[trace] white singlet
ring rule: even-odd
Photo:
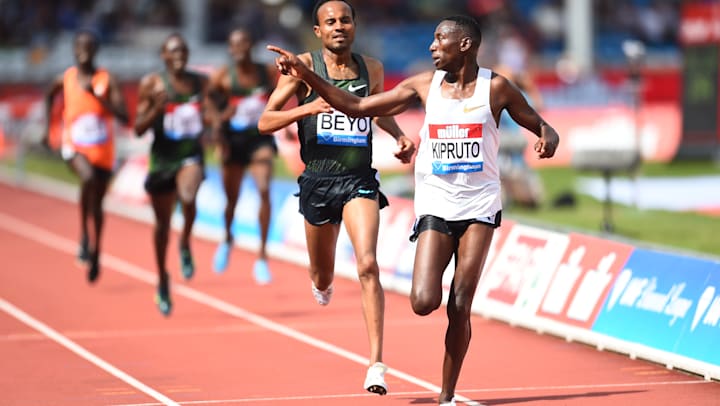
[[[447,72],[438,70],[434,74],[426,103],[426,114],[424,124],[420,131],[420,140],[415,166],[415,192],[414,203],[416,216],[433,215],[449,221],[479,219],[494,215],[502,208],[497,158],[499,141],[499,131],[490,108],[490,83],[492,71],[480,67],[473,96],[467,99],[447,99],[442,96],[440,87]]]

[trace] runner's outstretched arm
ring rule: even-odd
[[[329,104],[351,116],[357,117],[378,116],[393,116],[409,108],[418,98],[418,94],[413,82],[418,75],[405,80],[389,91],[376,94],[365,97],[358,97],[329,83],[316,74],[294,54],[281,48],[268,44],[267,49],[281,55],[274,60],[279,71],[285,75],[302,80],[320,94]]]

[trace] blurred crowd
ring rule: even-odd
[[[52,42],[62,32],[72,32],[80,28],[94,29],[100,36],[103,43],[130,43],[133,31],[138,27],[157,26],[179,27],[182,21],[182,12],[178,1],[173,0],[0,0],[0,45],[4,47],[41,46],[52,46]]]
[[[59,33],[90,27],[99,33],[103,43],[132,46],[137,40],[134,36],[141,30],[156,27],[180,29],[191,17],[183,13],[194,0],[0,0],[0,47],[52,47]],[[436,22],[439,17],[454,13],[467,13],[475,16],[489,28],[512,25],[534,53],[557,55],[563,48],[564,16],[564,0],[365,0],[353,2],[361,24],[391,28],[404,25]],[[240,25],[250,26],[258,38],[281,37],[288,43],[303,47],[302,39],[308,36],[313,0],[206,0],[201,42],[222,43],[230,28]],[[648,45],[651,52],[655,46],[661,49],[676,48],[681,0],[593,0],[596,46],[601,54],[604,49],[615,49],[618,42],[628,38],[639,39]],[[411,31],[399,33],[412,37],[416,34]]]

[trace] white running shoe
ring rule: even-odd
[[[439,404],[439,406],[456,406],[455,398],[453,397],[450,401],[444,402]]]
[[[313,283],[312,286],[312,293],[318,304],[325,306],[329,303],[333,293],[333,286],[331,285],[324,291],[319,290]]]
[[[381,362],[376,362],[368,368],[366,376],[364,383],[364,387],[368,392],[375,393],[381,395],[385,395],[387,392],[387,386],[384,377],[385,373],[388,369],[386,365]]]

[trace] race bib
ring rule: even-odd
[[[230,102],[235,106],[235,110],[234,114],[230,120],[230,126],[233,130],[240,131],[244,130],[250,127],[257,127],[257,124],[266,104],[263,95],[259,93],[244,97],[233,97]]]
[[[199,102],[188,102],[186,103],[168,103],[165,108],[164,121],[164,131],[167,137],[174,140],[197,138],[203,130],[203,126]]]
[[[432,157],[432,174],[445,174],[479,172],[483,170],[482,137],[482,124],[453,124],[443,125],[429,124],[429,138]]]
[[[335,110],[331,113],[322,113],[317,116],[317,140],[318,144],[327,145],[363,147],[368,145],[368,135],[371,129],[371,119],[368,117],[350,117],[339,111]]]
[[[106,123],[101,117],[95,114],[84,114],[75,119],[70,126],[70,134],[72,141],[75,145],[89,146],[102,144],[106,142],[108,138]]]

